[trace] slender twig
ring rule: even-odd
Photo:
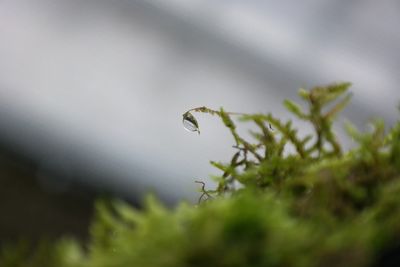
[[[208,113],[212,115],[216,115],[221,116],[221,112],[216,110],[211,109],[204,106],[200,107],[193,108],[184,113],[191,112],[195,112]],[[235,112],[225,112],[226,114],[231,115],[248,115],[250,114]]]
[[[204,196],[208,196],[206,197],[211,198],[213,197],[206,191],[205,187],[205,183],[202,181],[200,181],[196,180],[195,183],[198,183],[202,185],[201,190],[202,194],[199,198],[198,200],[198,204],[200,204]]]

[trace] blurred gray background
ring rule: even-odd
[[[353,101],[341,118],[337,128],[340,136],[344,136],[341,123],[345,117],[362,127],[370,117],[382,117],[391,125],[399,117],[396,108],[400,98],[400,2],[395,0],[331,1],[314,0],[298,1],[273,1],[149,0],[145,1],[125,0],[1,0],[0,5],[0,142],[3,149],[35,164],[34,176],[44,190],[53,193],[69,191],[76,181],[91,187],[136,200],[141,199],[146,192],[153,191],[165,202],[172,203],[184,199],[194,202],[198,196],[195,180],[209,181],[209,175],[219,173],[209,165],[209,160],[227,161],[232,152],[233,139],[218,119],[202,114],[196,115],[201,127],[201,135],[186,132],[182,126],[182,113],[191,108],[201,106],[239,112],[271,112],[280,117],[289,118],[281,103],[286,98],[297,99],[298,88],[344,81],[352,81]],[[245,133],[251,125],[243,125],[239,130]],[[307,125],[299,123],[301,130],[307,131]]]

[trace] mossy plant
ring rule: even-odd
[[[52,264],[42,266],[73,267],[99,267],[216,266],[386,266],[390,263],[399,262],[396,254],[400,253],[400,121],[386,134],[383,121],[377,120],[371,122],[370,131],[361,132],[349,123],[345,127],[358,146],[345,152],[333,132],[332,124],[337,114],[350,102],[349,83],[340,83],[308,90],[301,89],[298,94],[308,104],[308,111],[287,99],[284,103],[288,110],[301,119],[309,122],[314,134],[301,137],[290,121],[283,122],[271,114],[239,114],[203,107],[190,110],[184,113],[183,118],[190,130],[199,132],[199,125],[192,113],[201,112],[219,116],[232,135],[236,150],[229,163],[210,162],[222,172],[217,178],[218,186],[214,189],[206,189],[207,185],[201,180],[201,202],[197,205],[182,203],[172,210],[166,208],[153,197],[149,196],[143,211],[135,210],[124,202],[97,202],[97,213],[91,228],[92,237],[89,243],[83,246],[71,241],[62,241],[52,246],[48,253]],[[13,254],[14,249],[5,249],[0,256],[0,266],[35,266],[26,261],[27,253]],[[255,123],[259,132],[252,132],[253,140],[246,140],[239,135],[232,116],[238,116],[238,121]]]

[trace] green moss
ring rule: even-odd
[[[61,241],[55,245],[39,248],[36,256],[18,248],[4,249],[1,255],[0,266],[115,267],[139,266],[144,267],[169,266],[255,266],[379,266],[390,257],[392,251],[399,253],[400,223],[400,121],[386,135],[383,122],[378,120],[372,123],[371,131],[362,133],[349,123],[346,127],[350,135],[359,145],[354,149],[344,152],[332,129],[333,120],[349,101],[348,82],[299,91],[299,95],[308,105],[307,112],[292,101],[285,101],[285,107],[301,119],[309,122],[314,132],[313,136],[300,137],[290,121],[284,123],[270,114],[242,114],[212,110],[205,107],[193,109],[187,112],[201,112],[219,116],[232,135],[237,150],[229,163],[211,162],[223,173],[217,177],[218,188],[207,190],[202,182],[202,202],[195,206],[182,203],[172,210],[166,208],[153,197],[148,197],[143,211],[136,210],[124,203],[116,201],[112,203],[98,202],[97,214],[91,228],[91,241],[82,248],[77,243]],[[252,132],[254,140],[244,140],[238,133],[232,115],[239,115],[241,121],[254,123],[260,132]],[[34,262],[40,262],[44,250],[50,259],[43,265]],[[289,145],[294,148],[292,154],[286,150]]]

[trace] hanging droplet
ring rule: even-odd
[[[190,132],[198,132],[200,135],[200,132],[197,120],[195,118],[190,112],[187,112],[183,114],[183,125],[186,130]]]

